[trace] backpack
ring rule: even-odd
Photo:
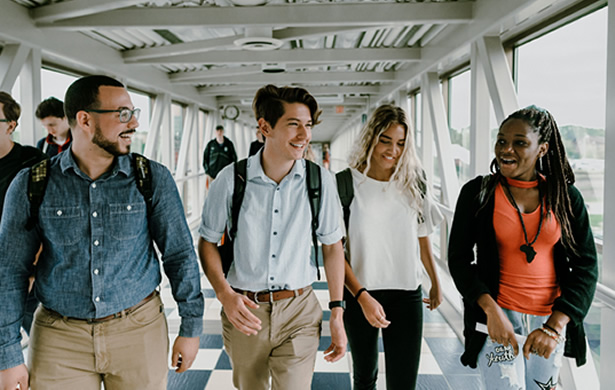
[[[350,205],[354,197],[354,191],[353,187],[352,174],[350,168],[346,168],[336,174],[336,179],[339,197],[342,205],[343,211],[343,216],[346,229],[346,233],[348,234],[348,229],[350,213]]]
[[[227,276],[234,258],[233,242],[236,236],[240,209],[244,197],[247,178],[247,158],[234,163],[234,179],[231,209],[231,229],[226,231],[223,238],[223,244],[218,247],[222,262],[223,274]],[[314,248],[318,281],[321,277],[319,267],[317,237],[316,232],[319,224],[318,216],[320,211],[321,203],[321,176],[320,167],[315,163],[305,159],[306,165],[306,182],[311,214],[311,220],[312,240]]]
[[[49,168],[50,160],[48,158],[32,166],[29,174],[28,189],[28,198],[30,202],[30,216],[26,224],[26,229],[29,231],[35,227],[38,221],[39,209],[42,203],[49,177]],[[137,188],[144,198],[148,219],[152,211],[152,206],[153,190],[151,174],[150,163],[149,159],[137,153],[132,153],[133,168],[136,174],[136,180]]]

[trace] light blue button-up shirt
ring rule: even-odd
[[[136,185],[131,156],[119,156],[109,171],[96,180],[92,180],[79,169],[69,149],[51,160],[49,180],[43,201],[40,207],[38,226],[30,232],[24,228],[30,213],[30,205],[27,195],[29,170],[23,170],[16,176],[7,193],[0,229],[0,304],[3,308],[0,317],[0,370],[21,364],[23,360],[20,344],[20,327],[28,285],[28,277],[33,271],[32,263],[41,242],[43,250],[36,268],[35,292],[44,306],[66,316],[80,318],[98,318],[107,316],[137,304],[157,287],[161,282],[160,266],[152,240],[156,242],[166,274],[169,278],[181,319],[180,336],[198,337],[202,333],[203,297],[200,288],[199,270],[192,239],[175,183],[168,169],[154,161],[150,163],[153,189],[153,210],[148,220],[145,201]]]
[[[262,150],[247,160],[247,182],[238,222],[237,234],[234,244],[234,261],[230,268],[227,280],[232,287],[250,291],[296,289],[310,285],[316,280],[316,264],[311,258],[311,214],[305,176],[306,171],[304,159],[296,161],[290,173],[278,184],[265,175],[261,163]],[[199,233],[208,242],[217,243],[221,238],[227,225],[231,225],[231,209],[235,166],[231,165],[224,168],[212,183],[204,205]],[[327,245],[334,244],[343,237],[340,214],[340,205],[333,177],[329,172],[321,167],[322,186],[321,195],[321,206],[317,236],[320,242]]]

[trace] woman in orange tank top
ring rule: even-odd
[[[495,157],[491,165],[493,175],[473,179],[463,187],[458,200],[449,241],[449,269],[458,289],[464,298],[466,347],[462,362],[473,367],[479,366],[486,389],[555,389],[565,349],[581,364],[585,361],[585,340],[582,323],[591,303],[597,279],[597,261],[594,242],[582,197],[574,185],[574,175],[566,157],[560,134],[554,119],[546,110],[531,106],[511,114],[500,127],[494,149]]]

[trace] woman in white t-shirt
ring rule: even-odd
[[[349,162],[354,196],[351,203],[347,230],[346,298],[347,306],[344,317],[353,363],[353,389],[376,389],[378,369],[378,333],[382,328],[385,359],[387,389],[415,389],[418,372],[422,334],[422,304],[425,303],[430,310],[437,308],[442,300],[439,282],[428,236],[443,217],[429,196],[426,180],[414,147],[412,130],[405,111],[393,105],[383,105],[375,111],[359,136]],[[421,287],[422,272],[421,261],[431,281],[430,298],[423,298]]]

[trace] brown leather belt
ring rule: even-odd
[[[90,318],[84,319],[72,317],[63,316],[63,315],[50,309],[44,308],[51,313],[55,315],[59,316],[65,319],[70,320],[83,321],[89,324],[102,323],[114,319],[123,317],[132,313],[150,301],[160,293],[155,290],[138,303],[132,306],[117,313],[112,314],[104,317],[96,318]]]
[[[282,290],[270,291],[266,290],[258,292],[247,291],[235,288],[233,288],[235,291],[247,297],[251,300],[257,303],[271,303],[276,301],[293,297],[297,297],[301,295],[308,290],[307,286],[306,288],[300,288],[296,290]]]

